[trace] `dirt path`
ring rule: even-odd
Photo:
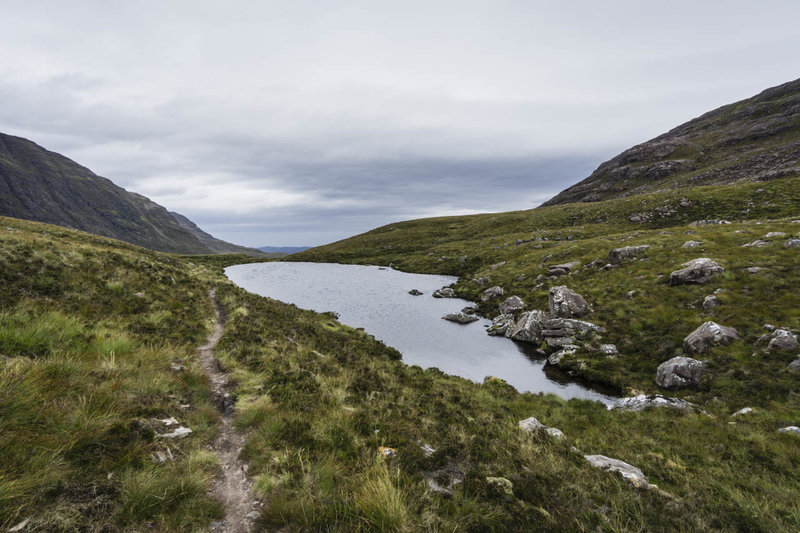
[[[219,433],[212,446],[218,456],[221,469],[221,473],[213,485],[210,494],[224,505],[225,515],[223,520],[212,523],[212,531],[223,533],[249,533],[252,529],[254,520],[260,513],[261,502],[254,499],[251,489],[252,485],[247,473],[247,465],[238,459],[246,437],[233,426],[234,403],[229,394],[231,386],[228,374],[222,370],[215,356],[215,348],[224,331],[224,317],[222,309],[216,299],[215,290],[208,292],[214,306],[215,322],[213,331],[203,346],[199,347],[197,352],[201,362],[210,379],[213,391],[222,415]]]

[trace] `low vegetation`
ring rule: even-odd
[[[657,363],[679,352],[682,337],[707,318],[739,328],[743,340],[710,354],[713,378],[699,390],[679,394],[701,405],[693,414],[653,408],[639,413],[610,411],[600,403],[518,392],[498,379],[481,384],[402,363],[401,354],[364,333],[338,323],[333,314],[318,314],[247,293],[224,279],[221,268],[242,258],[175,257],[56,227],[0,218],[0,524],[7,528],[29,518],[31,530],[204,530],[225,511],[205,494],[218,466],[208,449],[219,420],[193,349],[207,336],[213,313],[207,290],[213,286],[226,314],[226,328],[216,353],[235,384],[236,426],[248,436],[243,453],[263,507],[257,525],[261,530],[324,531],[788,531],[800,529],[796,474],[800,461],[797,437],[777,433],[777,428],[800,422],[797,377],[784,371],[788,356],[750,356],[763,322],[796,329],[799,317],[790,289],[797,286],[797,251],[776,243],[758,249],[739,246],[772,230],[795,235],[800,227],[790,221],[800,203],[798,182],[786,180],[753,186],[667,193],[600,204],[555,207],[529,212],[417,221],[389,226],[340,243],[298,254],[297,259],[389,264],[408,270],[461,275],[456,291],[475,300],[483,289],[470,281],[481,276],[524,298],[529,308],[544,308],[550,283],[565,284],[584,294],[594,309],[588,318],[607,328],[606,338],[621,348],[618,358],[578,358],[570,362],[576,371],[626,390],[654,391],[653,375]],[[605,258],[612,247],[651,244],[642,258],[606,270],[585,268],[556,280],[536,279],[552,264]],[[727,272],[703,287],[669,287],[664,276],[683,262],[698,256],[713,257]],[[659,490],[635,489],[619,475],[590,467],[581,454],[604,454],[637,466]],[[517,422],[531,416],[566,433],[566,441],[520,430]],[[194,432],[177,442],[158,437],[168,416]],[[630,216],[674,205],[677,213],[636,224]],[[717,287],[722,305],[711,315],[698,304]],[[734,220],[731,225],[688,227],[690,221],[714,217]],[[746,405],[756,408],[748,416],[732,417],[731,413]],[[703,241],[702,249],[679,248],[688,239]],[[754,275],[741,270],[752,265],[767,269]],[[481,311],[492,316],[495,304],[481,304]]]

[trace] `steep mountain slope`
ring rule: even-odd
[[[233,252],[260,255],[259,251],[224,242],[210,236],[184,217],[170,212],[143,196],[129,192],[62,155],[49,151],[26,139],[0,133],[0,215],[55,224],[121,240],[159,251],[179,253],[208,253]]]
[[[709,112],[651,140],[633,147],[601,165],[586,179],[560,193],[543,205],[553,205],[577,202],[592,202],[656,191],[701,185],[724,184],[749,181],[765,181],[778,178],[800,175],[800,79],[766,90],[756,96]]]

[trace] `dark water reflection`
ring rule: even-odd
[[[456,277],[405,273],[381,267],[314,263],[275,262],[232,266],[226,269],[226,274],[233,282],[250,292],[320,312],[331,311],[338,313],[342,323],[361,328],[401,352],[405,363],[424,367],[436,367],[446,373],[461,376],[480,383],[486,375],[499,376],[520,391],[554,393],[565,398],[581,398],[611,402],[613,397],[574,381],[558,370],[544,367],[544,361],[529,345],[486,335],[485,329],[491,322],[483,319],[465,326],[442,320],[442,316],[471,304],[467,301],[458,299],[438,299],[430,297],[433,291],[456,281]],[[423,291],[423,296],[408,295],[410,289]]]

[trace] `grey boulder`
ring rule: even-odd
[[[557,286],[551,288],[549,292],[549,309],[552,316],[566,318],[580,317],[584,315],[588,312],[588,307],[586,301],[581,295],[565,286]]]
[[[584,457],[592,466],[609,471],[618,473],[633,486],[637,488],[648,488],[649,484],[648,480],[641,470],[623,461],[602,455],[585,455]]]
[[[503,295],[504,291],[502,287],[495,286],[485,290],[482,294],[481,301],[485,303],[493,300]]]
[[[547,316],[543,311],[537,310],[522,313],[517,321],[514,325],[506,334],[506,336],[519,341],[535,343],[541,342],[542,338],[542,332],[544,329],[543,321],[547,320]]]
[[[651,407],[656,408],[667,408],[683,412],[690,412],[694,409],[694,405],[684,400],[657,395],[646,395],[643,394],[633,397],[620,398],[608,407],[609,410],[615,410],[635,412],[639,412]]]
[[[510,296],[499,305],[499,310],[501,314],[512,314],[519,311],[523,310],[525,306],[524,301],[520,297],[516,296]]]
[[[455,292],[452,288],[448,287],[443,287],[433,292],[432,296],[435,298],[456,298]]]
[[[722,326],[712,321],[708,321],[701,325],[684,339],[684,350],[690,354],[699,354],[707,352],[711,347],[730,343],[739,338],[738,332],[733,328]]]
[[[685,268],[674,271],[670,274],[670,284],[674,285],[693,284],[704,283],[716,275],[724,272],[724,268],[717,263],[708,258],[696,258],[681,265]]]
[[[657,386],[668,389],[694,387],[698,385],[706,369],[706,364],[693,358],[679,356],[670,359],[660,364],[657,370],[656,379]]]
[[[640,255],[651,247],[648,245],[640,245],[636,246],[629,246],[613,249],[609,253],[609,262],[614,263],[620,263],[625,260],[634,258]]]
[[[487,334],[491,336],[508,336],[515,323],[513,315],[505,314],[501,314],[494,318],[491,326],[487,330]]]
[[[757,344],[767,344],[766,350],[769,352],[786,351],[790,351],[796,349],[800,343],[797,335],[788,330],[779,328],[775,328],[768,334],[764,335],[758,339]]]
[[[445,320],[462,324],[466,324],[474,322],[479,319],[475,316],[466,314],[462,312],[454,312],[441,317]]]

